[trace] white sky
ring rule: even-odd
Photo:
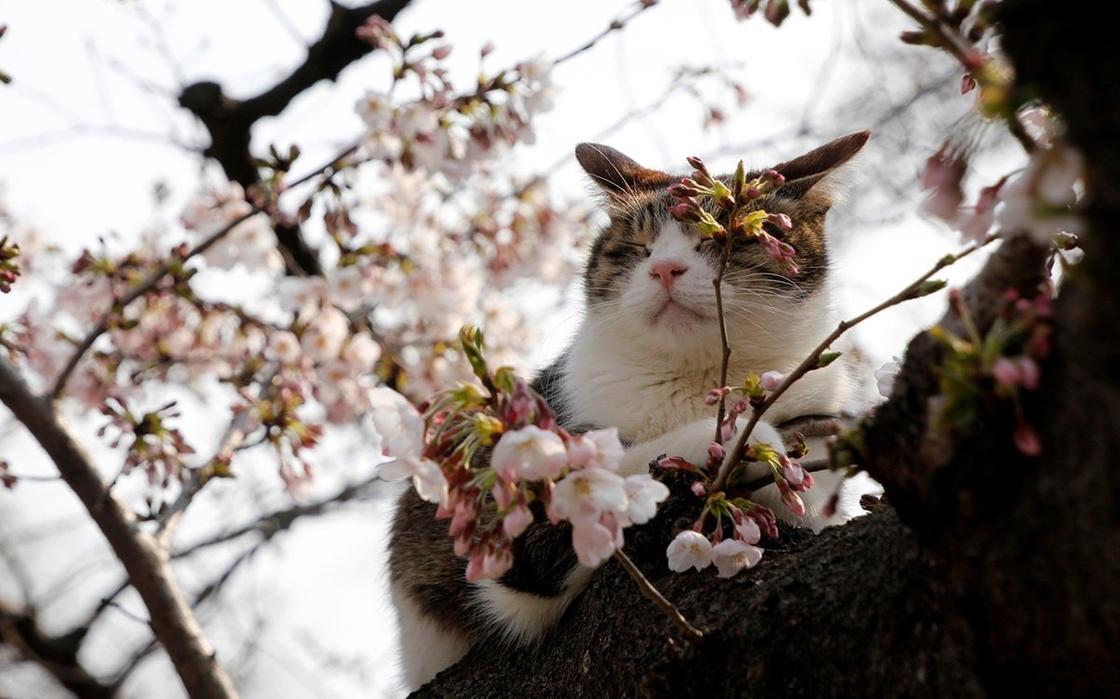
[[[14,77],[14,85],[0,89],[0,179],[5,201],[19,220],[37,227],[47,239],[75,250],[109,234],[131,241],[154,217],[151,195],[155,181],[167,182],[173,195],[162,216],[176,216],[199,182],[201,158],[166,140],[197,146],[206,140],[199,127],[173,103],[178,86],[199,78],[217,79],[233,97],[254,94],[302,60],[302,44],[322,32],[326,0],[60,0],[0,0],[0,20],[10,26],[0,45],[0,66]],[[699,107],[687,97],[675,97],[649,116],[613,134],[605,141],[648,165],[680,170],[684,157],[785,132],[801,117],[809,93],[824,90],[813,126],[828,137],[860,129],[865,123],[827,123],[828,105],[842,102],[876,79],[851,57],[852,6],[880,8],[877,1],[816,2],[813,18],[795,13],[780,31],[759,20],[736,24],[725,0],[664,0],[625,30],[557,70],[558,106],[538,122],[538,143],[517,153],[516,167],[534,173],[567,156],[578,141],[593,140],[624,112],[651,103],[665,89],[671,69],[682,64],[739,63],[752,102],[718,131],[701,131]],[[230,590],[238,611],[205,623],[218,644],[258,616],[269,620],[268,633],[261,636],[261,659],[241,681],[247,696],[377,696],[391,692],[394,675],[388,660],[392,629],[380,584],[385,508],[368,506],[299,527],[238,575]],[[442,28],[453,46],[459,85],[472,81],[478,47],[491,39],[497,47],[487,64],[500,67],[540,52],[553,57],[578,46],[630,6],[621,0],[575,0],[563,2],[417,0],[395,23],[401,33]],[[841,308],[850,315],[901,286],[958,245],[954,236],[911,217],[837,232],[837,271],[842,283]],[[338,84],[321,84],[299,97],[281,117],[258,124],[253,143],[301,144],[309,168],[355,138],[361,126],[352,106],[365,89],[386,86],[385,61],[374,57],[348,69]],[[96,563],[103,545],[95,532],[81,530],[42,548],[29,562],[42,579],[66,580],[87,563],[80,585],[112,588],[118,577],[112,567]],[[60,484],[26,485],[11,493],[0,490],[0,536],[13,536],[10,526],[75,517],[74,501]],[[936,316],[942,303],[935,298],[870,322],[857,338],[877,365],[891,356],[916,329]],[[246,497],[277,503],[272,474],[263,474],[241,496],[216,489],[210,509],[254,506]],[[343,675],[323,685],[312,672],[327,651],[341,658],[361,658],[370,675],[362,680]],[[738,157],[760,167],[816,144],[785,142],[751,152],[729,153],[711,162],[729,170]],[[127,696],[171,696],[163,660],[149,663],[126,689]],[[0,424],[0,454],[36,469],[38,452]],[[110,656],[120,634],[130,633],[127,621],[107,626],[88,660],[96,666]],[[556,188],[574,198],[585,196],[581,175],[570,161],[555,178]],[[539,361],[556,351],[573,329],[569,314],[561,326],[547,330]],[[892,40],[904,23],[888,11],[871,15],[882,36]],[[62,630],[77,612],[63,603],[50,608],[45,620]],[[350,475],[369,471],[360,466],[327,469],[323,493]],[[76,430],[92,443],[96,422],[74,415]],[[0,320],[11,315],[20,301],[0,295]],[[221,429],[217,421],[202,419],[190,429],[200,435]],[[0,596],[12,590],[10,572],[0,564]],[[914,174],[936,143],[925,143],[929,150],[912,152]],[[184,569],[187,584],[208,578],[202,570]],[[18,679],[0,679],[0,694],[23,686]],[[205,530],[205,515],[188,520],[187,532]],[[830,74],[819,70],[826,61],[839,62]],[[912,181],[896,183],[915,196]]]

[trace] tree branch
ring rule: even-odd
[[[201,697],[235,697],[236,693],[228,677],[216,659],[214,651],[202,634],[200,627],[176,582],[166,554],[152,537],[139,530],[133,515],[107,488],[88,456],[59,422],[49,401],[34,395],[7,359],[0,357],[0,399],[28,429],[54,462],[62,477],[82,503],[124,567],[132,584],[143,600],[148,610],[154,634],[164,647],[189,694]]]
[[[108,699],[116,695],[113,687],[100,681],[88,672],[78,658],[82,634],[76,638],[72,635],[52,637],[42,631],[33,612],[17,610],[0,601],[0,641],[15,649],[21,657],[40,666],[64,687],[79,697],[94,699]]]
[[[349,9],[332,1],[328,21],[321,37],[309,47],[305,60],[279,82],[253,97],[241,100],[227,96],[220,84],[210,81],[197,82],[185,87],[179,96],[179,104],[194,114],[207,129],[212,142],[203,153],[218,162],[229,179],[248,189],[261,181],[251,149],[251,129],[260,118],[279,115],[295,97],[322,80],[335,80],[344,68],[373,51],[373,45],[358,38],[357,31],[371,16],[378,15],[390,21],[412,0],[380,0]],[[322,274],[322,269],[316,251],[306,244],[298,224],[276,223],[274,229],[290,272],[298,274]]]

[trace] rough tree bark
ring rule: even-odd
[[[275,85],[250,98],[238,99],[226,95],[221,85],[212,81],[202,81],[186,86],[179,95],[179,104],[194,114],[207,129],[212,142],[203,153],[219,163],[228,178],[248,189],[261,181],[256,162],[251,150],[252,127],[262,118],[279,115],[293,99],[318,82],[336,79],[344,68],[371,52],[374,48],[369,42],[359,39],[356,32],[371,16],[378,15],[391,22],[412,0],[381,0],[351,8],[330,1],[330,14],[322,36],[308,48],[306,59]],[[273,227],[290,273],[321,275],[322,270],[317,253],[304,240],[297,223],[277,222]]]
[[[1120,94],[1114,87],[1113,41],[1100,23],[1085,19],[1090,3],[1067,3],[1059,10],[1045,0],[1008,0],[1002,11],[1006,46],[1025,94],[1040,96],[1066,117],[1069,137],[1087,159],[1085,262],[1068,276],[1057,303],[1055,349],[1043,371],[1043,387],[1024,408],[1046,445],[1041,459],[1023,458],[1011,445],[1012,421],[1005,415],[990,414],[951,445],[927,432],[929,398],[937,394],[935,343],[925,333],[913,339],[893,398],[879,410],[869,436],[868,471],[884,484],[891,506],[814,538],[800,538],[731,581],[707,573],[668,574],[663,551],[672,531],[691,522],[697,507],[680,482],[661,517],[632,535],[626,549],[650,579],[708,636],[699,647],[675,639],[669,622],[652,609],[618,566],[605,565],[556,629],[538,647],[516,650],[483,645],[418,692],[416,696],[892,696],[1079,695],[1114,692],[1120,681],[1120,471],[1114,464],[1120,449],[1120,346],[1114,341],[1120,322],[1120,277],[1112,267],[1120,249]],[[1039,272],[1038,251],[1021,241],[1005,243],[969,292],[982,301],[982,289],[1030,285]]]

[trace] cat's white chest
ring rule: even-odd
[[[618,427],[621,439],[628,442],[646,441],[683,424],[689,423],[714,413],[702,400],[708,391],[718,383],[717,372],[681,372],[662,367],[627,367],[623,369],[616,366],[616,372],[583,371],[575,366],[568,377],[571,386],[579,388],[569,395],[569,408],[576,424],[607,425]]]

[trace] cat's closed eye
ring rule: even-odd
[[[649,247],[643,244],[629,241],[619,241],[616,246],[603,252],[604,256],[611,259],[624,259],[635,255],[639,255],[643,257],[649,257],[651,253]]]

